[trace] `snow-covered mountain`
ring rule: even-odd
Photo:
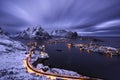
[[[55,30],[51,32],[51,36],[66,37],[70,38],[74,37],[77,37],[78,36],[77,32],[68,31],[64,30]]]
[[[43,29],[41,28],[43,27],[38,26],[36,27],[28,28],[25,30],[21,32],[17,33],[18,34],[14,37],[20,38],[27,39],[46,39],[50,37],[48,33],[48,32]]]

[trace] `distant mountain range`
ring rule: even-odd
[[[38,27],[30,27],[22,31],[15,34],[13,34],[5,33],[0,27],[0,34],[4,34],[9,36],[13,38],[24,39],[49,39],[51,37],[61,37],[72,38],[76,38],[78,36],[77,32],[74,32],[61,29],[62,30],[55,30],[50,33],[49,33],[42,28],[41,26],[36,26]]]

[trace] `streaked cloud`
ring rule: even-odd
[[[120,32],[115,32],[115,31],[120,29],[119,25],[120,17],[120,1],[118,0],[77,0],[33,0],[0,0],[0,6],[1,4],[0,11],[0,26],[2,26],[5,30],[10,31],[18,31],[30,26],[30,27],[40,25],[45,29],[49,31],[51,30],[58,29],[64,29],[73,30],[85,34],[85,32],[91,34],[88,32],[94,32],[95,35],[97,30],[99,33],[103,33],[109,35],[105,32],[101,32],[104,31],[106,31],[105,30],[110,32],[110,35],[113,33],[114,34],[120,34]],[[111,30],[115,30],[113,31]]]

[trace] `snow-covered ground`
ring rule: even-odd
[[[11,39],[5,35],[1,35],[0,33],[0,80],[47,80],[45,76],[41,76],[40,78],[40,76],[36,76],[26,72],[26,70],[24,66],[23,65],[23,61],[26,57],[25,53],[26,51],[26,47],[24,46],[25,45],[17,41],[15,41]]]
[[[47,69],[47,71],[46,72],[54,74],[60,75],[64,76],[63,75],[77,77],[82,77],[82,75],[81,75],[76,72],[68,70],[56,68],[49,68],[49,66],[45,66],[42,64],[38,64],[37,67],[39,69]]]

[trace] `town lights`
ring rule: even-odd
[[[71,48],[71,44],[69,42],[67,46],[69,49]]]
[[[82,51],[82,48],[80,48],[80,51]]]
[[[45,45],[42,45],[42,48],[45,48]]]

